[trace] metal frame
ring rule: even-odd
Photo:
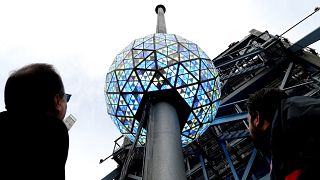
[[[237,143],[244,139],[248,139],[249,134],[246,123],[246,111],[244,107],[247,95],[263,87],[278,87],[284,90],[291,95],[300,95],[320,97],[320,68],[319,64],[315,59],[320,61],[320,57],[307,48],[298,54],[287,51],[287,47],[290,47],[290,42],[281,37],[275,37],[271,35],[264,37],[264,40],[257,38],[259,36],[266,35],[266,32],[262,33],[252,29],[253,33],[247,39],[237,43],[229,49],[231,50],[213,60],[220,69],[218,70],[224,72],[232,70],[238,70],[245,73],[227,73],[221,77],[223,84],[223,98],[216,118],[211,127],[212,131],[220,131],[219,135],[216,134],[214,140],[207,137],[207,142],[204,139],[204,144],[210,141],[217,141],[228,164],[230,174],[226,173],[224,177],[227,179],[231,177],[235,179],[254,179],[258,178],[252,170],[256,161],[264,161],[266,164],[265,168],[269,169],[270,157],[262,157],[254,147],[247,151],[247,162],[246,167],[237,165],[236,155],[228,150],[225,142],[229,142],[230,146],[237,145]],[[247,54],[238,54],[244,50],[243,46],[254,48],[249,44],[255,41],[260,41],[260,45],[257,50],[252,50]],[[256,56],[264,60],[259,63],[250,67],[239,67],[239,64],[244,64],[250,61]],[[242,123],[247,127],[239,130],[229,130],[225,131],[225,127],[231,128]],[[303,72],[309,76],[304,77],[300,74]],[[253,52],[259,52],[257,55]],[[233,90],[228,91],[229,88]],[[260,49],[262,47],[266,48]]]

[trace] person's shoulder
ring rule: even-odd
[[[2,111],[4,112],[0,112],[0,121],[2,121],[7,120],[8,116],[8,112],[6,111]]]
[[[8,120],[8,113],[5,111],[1,112],[0,113],[0,121],[1,127],[0,125],[1,129],[0,132],[3,133],[4,133],[7,128]]]
[[[67,132],[67,128],[64,122],[62,121],[64,120],[59,119],[56,117],[49,115],[43,115],[41,119],[41,121],[45,121],[47,126],[49,126],[53,128],[60,128],[58,129],[66,130]]]
[[[282,105],[288,106],[299,107],[316,106],[320,106],[320,99],[315,98],[306,96],[293,96],[291,97],[290,97],[286,99],[282,102],[284,104]]]
[[[14,126],[14,123],[12,122],[16,122],[10,117],[10,114],[6,111],[2,111],[4,112],[0,112],[0,117],[1,131],[7,132],[7,130],[8,132],[10,128],[7,127],[10,126],[8,127],[13,126]]]
[[[318,121],[318,120],[320,116],[320,100],[316,98],[303,96],[295,96],[289,98],[282,102],[282,106],[281,119],[283,125],[288,123],[288,127],[294,127],[301,128],[305,126],[311,127],[313,126],[318,127],[320,121]]]
[[[288,101],[297,102],[312,101],[319,101],[319,99],[313,97],[305,96],[292,96],[286,99]]]

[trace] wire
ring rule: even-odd
[[[281,37],[285,34],[292,29],[305,20],[314,14],[318,11],[319,11],[320,7],[316,7],[314,10],[314,12],[313,12],[300,21],[290,28],[281,34],[280,37]]]

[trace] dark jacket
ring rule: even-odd
[[[43,114],[41,115],[31,115],[15,113],[2,112],[0,114],[1,142],[0,164],[1,162],[0,171],[0,179],[8,179],[13,180],[17,179],[48,180],[65,180],[65,166],[68,154],[69,142],[68,130],[63,122],[55,117]]]
[[[320,179],[319,175],[320,165],[320,111],[320,100],[308,97],[298,96],[297,97],[293,97],[283,100],[276,113],[272,124],[270,144],[271,144],[272,162],[272,179],[284,179],[285,176],[296,170],[300,169],[302,173],[299,177],[299,180],[310,179]]]

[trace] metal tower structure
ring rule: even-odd
[[[269,173],[269,157],[264,157],[254,148],[249,136],[247,118],[247,111],[245,103],[248,95],[264,87],[276,87],[284,90],[290,95],[300,95],[316,97],[320,97],[319,89],[320,71],[320,58],[318,53],[313,49],[306,47],[319,39],[320,35],[320,27],[292,45],[287,38],[271,35],[268,31],[262,32],[252,29],[249,35],[240,41],[230,44],[229,48],[223,52],[213,60],[220,73],[222,85],[222,91],[221,104],[215,119],[208,131],[195,142],[184,149],[187,166],[187,178],[194,179],[258,179]]]
[[[283,37],[284,33],[279,36],[270,34],[268,31],[261,32],[253,28],[244,39],[230,44],[226,50],[212,60],[219,73],[221,82],[221,100],[219,108],[214,121],[210,122],[210,127],[197,139],[183,147],[183,153],[187,179],[193,180],[212,179],[259,179],[268,174],[270,160],[254,148],[249,136],[247,118],[247,111],[245,103],[249,95],[262,88],[267,87],[277,87],[284,90],[290,95],[299,95],[310,96],[320,98],[320,57],[316,50],[307,47],[320,39],[320,27],[294,43]],[[125,137],[122,137],[115,141],[115,147],[111,157],[120,165],[116,169],[107,175],[104,180],[119,178],[125,162],[132,146],[131,141],[125,141],[122,145],[117,142]],[[128,169],[128,174],[127,179],[143,179],[143,170],[145,154],[146,151],[145,146],[138,146],[133,152],[131,164]],[[316,8],[315,12],[320,9]]]

